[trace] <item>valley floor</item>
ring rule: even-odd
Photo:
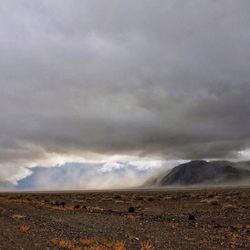
[[[4,250],[17,249],[79,249],[101,249],[130,249],[134,250],[139,249],[147,250],[156,249],[231,249],[239,248],[250,249],[250,188],[217,188],[219,189],[169,190],[141,190],[94,192],[75,192],[5,193],[0,193],[0,249]]]

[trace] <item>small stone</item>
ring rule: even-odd
[[[134,213],[135,212],[135,208],[131,206],[131,207],[128,208],[128,212],[130,213]]]
[[[189,214],[188,219],[189,220],[193,220],[191,221],[196,220],[196,218],[193,214]]]

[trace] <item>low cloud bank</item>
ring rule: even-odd
[[[148,163],[136,162],[124,162],[102,163],[67,163],[61,166],[45,167],[35,167],[27,170],[30,171],[29,175],[21,179],[14,184],[11,185],[11,189],[24,190],[50,190],[91,189],[101,189],[124,188],[129,188],[139,186],[148,178],[153,174],[156,173],[164,168],[168,168],[171,164],[158,161]],[[0,189],[3,188],[10,189],[10,182],[8,186],[5,181],[5,185],[0,185]]]

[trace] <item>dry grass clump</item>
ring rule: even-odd
[[[171,196],[167,196],[162,199],[164,200],[172,200],[172,197]]]
[[[65,249],[72,250],[74,247],[71,241],[69,240],[60,240],[58,246],[63,249]]]
[[[82,250],[82,248],[77,246],[73,246],[75,245],[69,240],[58,240],[54,238],[55,239],[51,239],[49,242],[54,246],[56,246],[61,249],[74,250]]]
[[[187,241],[193,241],[196,240],[192,237],[186,236],[183,238]]]
[[[128,215],[127,218],[129,221],[133,222],[137,220],[139,218],[133,215]]]
[[[30,227],[28,226],[22,225],[19,229],[20,232],[23,233],[27,233],[29,231]]]
[[[122,200],[117,199],[119,200],[115,200],[113,201],[117,204],[122,204],[126,202]]]
[[[116,242],[114,245],[114,250],[125,250],[125,244],[122,242]]]
[[[113,249],[113,243],[111,242],[107,242],[109,241],[105,240],[104,239],[103,244],[107,249]]]
[[[110,249],[115,250],[125,250],[125,244],[122,242],[109,242],[106,240],[102,242],[101,247],[100,244],[95,240],[85,238],[87,239],[80,239],[78,243],[82,245],[82,247],[78,246],[74,246],[74,245],[71,240],[67,240],[61,239],[63,240],[52,239],[48,242],[52,243],[50,244],[57,247],[61,249],[74,250],[106,250]]]
[[[142,242],[141,245],[141,249],[139,250],[153,250],[154,249],[152,243],[148,241],[146,242]]]
[[[210,205],[215,205],[213,206],[218,205],[219,205],[219,200],[216,198],[212,198],[208,199],[204,199],[200,202],[205,203],[206,203]]]
[[[223,208],[229,210],[233,210],[237,209],[237,206],[232,204],[225,204],[224,203]]]
[[[95,213],[100,213],[104,211],[105,210],[99,207],[88,207],[86,208],[88,212]]]
[[[84,248],[84,250],[104,250],[102,249],[98,246],[92,246],[88,248]]]
[[[81,245],[86,246],[92,246],[90,245],[94,244],[94,240],[90,239],[80,239],[80,241],[79,241]]]
[[[56,246],[58,242],[57,239],[53,238],[52,240],[51,238],[49,242],[54,246]]]
[[[16,219],[21,219],[26,217],[26,216],[19,214],[13,214],[11,217],[11,218]]]
[[[130,241],[134,240],[136,237],[128,233],[128,234],[125,235],[126,239],[128,239]]]

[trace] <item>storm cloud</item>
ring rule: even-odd
[[[0,177],[9,164],[11,170],[50,159],[57,155],[66,157],[72,155],[88,159],[116,155],[131,155],[140,158],[147,157],[151,158],[160,157],[167,159],[224,158],[238,157],[240,152],[250,148],[250,27],[250,2],[246,0],[208,1],[129,1],[80,0],[68,1],[30,1],[26,0],[8,1],[2,0],[0,9]]]

